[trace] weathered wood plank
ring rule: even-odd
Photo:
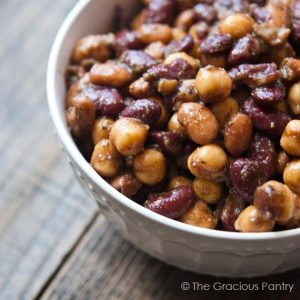
[[[282,299],[299,299],[300,287],[300,270],[265,278],[243,279],[225,279],[199,275],[172,267],[158,261],[139,251],[116,234],[109,224],[100,216],[61,270],[57,277],[50,285],[41,299],[83,299],[87,300],[100,299],[154,299],[158,300],[177,299],[234,299],[238,296],[243,299]],[[272,283],[286,283],[295,284],[292,293],[280,291],[275,292],[257,291],[253,292],[215,291],[211,287],[210,291],[181,291],[181,282],[208,284],[212,287],[215,282],[228,283],[259,283],[265,281]]]
[[[1,105],[0,116],[0,220],[0,299],[31,299],[37,295],[44,284],[58,267],[93,219],[97,210],[93,201],[85,201],[85,196],[75,181],[71,171],[57,146],[57,142],[52,134],[52,126],[47,111],[45,87],[45,73],[50,48],[55,34],[64,17],[76,1],[72,0],[59,1],[54,4],[51,0],[40,1],[34,0],[22,1],[18,0],[0,1],[1,36],[0,56],[0,101]]]

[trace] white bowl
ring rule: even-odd
[[[134,10],[139,1],[133,0],[81,0],[70,13],[61,27],[55,40],[50,57],[47,78],[47,92],[50,111],[61,146],[78,180],[99,205],[101,211],[126,239],[147,253],[167,263],[199,273],[234,277],[235,276],[243,276],[247,277],[277,273],[300,267],[300,229],[296,229],[279,232],[261,233],[238,233],[204,229],[181,223],[167,218],[152,212],[127,198],[114,189],[94,171],[78,150],[70,134],[66,124],[64,103],[66,90],[64,78],[64,71],[69,62],[70,54],[75,43],[83,36],[90,33],[103,33],[109,31],[113,14],[116,4],[120,4],[129,11]]]

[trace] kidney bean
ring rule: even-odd
[[[100,86],[93,85],[86,88],[85,87],[84,93],[88,98],[94,102],[96,107],[96,111],[98,115],[103,115],[109,117],[116,117],[119,113],[124,107],[124,102],[122,97],[118,90],[114,88],[112,88],[101,86]]]
[[[115,41],[113,45],[113,48],[117,55],[118,56],[120,56],[125,50],[134,49],[139,49],[143,47],[143,43],[142,42],[137,36],[135,32],[127,29],[124,29],[116,34],[115,37]]]
[[[230,231],[235,231],[234,224],[239,215],[244,208],[245,204],[232,190],[229,195],[226,199],[224,204],[222,208],[221,207],[220,217],[222,224],[225,230]]]
[[[252,59],[258,58],[257,57],[257,56],[264,52],[266,47],[265,46],[262,42],[255,37],[251,35],[248,35],[238,40],[230,52],[228,58],[228,63],[234,65],[245,63]]]
[[[187,209],[191,206],[194,201],[193,192],[191,186],[180,186],[169,192],[164,193],[160,194],[153,194],[148,196],[148,200],[145,202],[144,206],[152,211],[153,211],[169,218],[176,219],[183,215]]]
[[[269,84],[275,82],[279,76],[279,72],[277,71],[277,67],[275,63],[265,63],[261,64],[242,64],[237,67],[230,70],[229,73],[230,76],[233,81],[241,81],[247,85],[252,86],[259,86]]]
[[[189,32],[193,37],[195,41],[201,40],[207,36],[209,32],[209,26],[204,22],[198,22],[190,27]]]
[[[170,0],[151,0],[146,10],[145,18],[144,22],[150,24],[158,23],[162,23],[171,24],[173,21],[175,17],[176,9],[176,1]]]
[[[256,161],[248,158],[240,158],[231,162],[229,169],[229,178],[232,185],[234,189],[244,202],[250,202],[253,200],[253,196],[257,187],[261,185],[265,181],[264,177],[261,172],[259,165]]]
[[[277,165],[277,155],[276,151],[275,146],[271,139],[258,133],[256,133],[253,137],[248,150],[247,156],[257,162],[264,176],[268,179],[272,177],[275,174]]]
[[[125,117],[134,118],[138,119],[149,125],[153,124],[158,121],[161,116],[162,112],[160,105],[156,102],[149,99],[140,99],[131,103],[127,106],[121,111],[119,116],[121,117]]]
[[[182,38],[178,40],[175,40],[170,43],[165,47],[164,52],[166,58],[169,54],[179,52],[188,52],[192,49],[194,45],[194,41],[191,35],[187,34],[189,35],[186,35]]]
[[[270,12],[263,7],[260,6],[256,4],[251,4],[250,7],[250,14],[252,17],[258,24],[265,23],[271,20],[272,16]]]
[[[300,39],[300,1],[298,0],[291,2],[291,7],[290,11],[291,15],[291,30],[292,28],[291,38],[293,42],[296,46],[299,45]]]
[[[280,73],[282,78],[287,81],[296,81],[300,79],[300,60],[295,58],[287,57],[288,58],[284,58],[280,65]]]
[[[206,39],[201,42],[200,47],[202,53],[211,54],[221,53],[226,51],[230,49],[232,45],[233,41],[230,35],[224,34],[226,35],[216,34],[212,34],[214,35],[209,35]]]
[[[251,118],[253,126],[258,129],[263,131],[269,134],[273,134],[279,136],[281,136],[287,123],[291,120],[291,116],[288,114],[272,108],[263,108],[258,106],[252,98],[248,98],[242,105],[242,110]]]
[[[158,144],[164,153],[171,156],[176,157],[180,156],[183,152],[183,147],[182,140],[179,134],[173,132],[161,131],[154,131],[150,133],[150,138],[154,143]]]
[[[278,82],[265,86],[257,87],[252,90],[251,95],[257,104],[263,106],[272,106],[282,101],[285,97],[285,87],[282,83],[281,81],[276,81]]]
[[[187,62],[186,60],[182,59],[178,58],[180,59],[176,59],[169,64],[160,64],[152,67],[143,75],[145,80],[148,81],[154,81],[160,79],[158,78],[175,79],[177,80],[182,79],[189,79],[194,77],[196,72],[192,65]]]
[[[120,58],[121,62],[122,62],[128,65],[135,74],[139,74],[144,72],[148,69],[156,64],[157,64],[156,60],[148,54],[146,53],[142,50],[128,50],[124,52]]]
[[[195,6],[194,7],[195,17],[197,21],[203,21],[209,24],[212,24],[217,18],[217,13],[214,7],[213,6],[201,3],[200,3]]]

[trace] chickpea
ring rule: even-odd
[[[186,33],[183,29],[175,27],[173,29],[172,27],[172,32],[173,40],[179,40],[185,36],[186,34]]]
[[[237,102],[234,98],[227,98],[227,99],[221,102],[213,103],[210,108],[216,117],[219,123],[221,128],[224,128],[225,126],[229,121],[231,117],[239,112],[239,106]]]
[[[103,139],[98,143],[96,145],[93,152],[91,159],[91,164],[94,169],[102,176],[107,177],[111,177],[115,176],[118,172],[120,167],[120,159],[119,155],[117,151],[111,142],[107,139]]]
[[[140,153],[134,158],[133,163],[133,170],[136,178],[143,183],[151,186],[157,184],[162,181],[165,177],[166,171],[166,161],[164,155],[160,151],[153,149],[146,149]]]
[[[131,28],[134,30],[136,30],[141,27],[141,26],[144,22],[146,17],[147,11],[148,10],[144,9],[138,13],[133,19],[131,23]]]
[[[277,163],[277,173],[278,175],[282,175],[284,171],[284,170],[289,162],[290,160],[289,156],[283,151],[282,151],[278,154]]]
[[[292,85],[292,86],[289,90],[287,99],[289,107],[294,115],[296,115],[300,114],[300,81],[296,83]]]
[[[177,117],[177,113],[174,113],[170,119],[168,125],[168,130],[172,132],[174,132],[178,134],[182,137],[185,137],[186,135],[184,129],[179,122]]]
[[[157,60],[160,60],[164,58],[164,52],[165,44],[161,42],[152,42],[154,43],[150,43],[144,50],[146,53],[150,55]]]
[[[180,186],[188,185],[192,185],[192,180],[187,177],[183,176],[176,176],[170,179],[172,180],[169,181],[168,188],[170,190],[172,190]]]
[[[216,204],[220,199],[222,195],[223,187],[223,185],[219,183],[216,183],[212,181],[201,178],[195,178],[193,182],[193,190],[198,199],[202,200],[209,204]]]
[[[200,69],[196,77],[196,87],[198,91],[199,96],[203,102],[208,103],[220,102],[228,98],[231,93],[232,87],[232,81],[228,74],[224,69],[215,67],[210,65]]]
[[[197,102],[199,99],[197,90],[195,86],[195,81],[194,79],[190,79],[188,80],[182,80],[179,84],[177,88],[176,93],[173,95],[172,100],[173,107],[172,108],[174,111],[178,111],[182,103],[191,102]]]
[[[133,76],[129,68],[122,64],[119,64],[111,62],[108,62],[100,64],[98,63],[95,63],[90,72],[90,79],[92,83],[99,85],[107,85],[115,87],[120,87],[125,85],[132,81],[133,77]]]
[[[79,63],[85,59],[92,58],[98,61],[103,62],[110,58],[112,51],[111,46],[114,40],[114,34],[104,34],[102,35],[90,35],[86,36],[79,40],[79,41],[75,47],[73,52],[72,59],[75,63]]]
[[[300,194],[300,159],[296,160],[293,160],[289,163],[287,165],[284,171],[283,176],[283,180],[285,184],[295,192],[299,194]]]
[[[196,44],[198,44],[198,42],[206,37],[210,30],[207,24],[208,23],[203,22],[199,22],[193,25],[189,28],[189,33],[193,38]]]
[[[92,132],[92,136],[94,144],[96,144],[103,139],[107,139],[109,138],[109,134],[111,130],[114,120],[106,117],[101,117],[95,121]]]
[[[111,128],[110,137],[111,142],[115,145],[116,149],[124,156],[136,155],[138,153],[143,150],[144,144],[148,134],[149,126],[137,119],[131,118],[121,118],[116,121]]]
[[[142,77],[140,77],[140,78],[133,82],[131,84],[129,87],[129,93],[133,96],[137,98],[144,98],[148,97],[153,93],[152,88],[149,82],[148,82]]]
[[[173,79],[167,79],[163,78],[158,81],[158,92],[165,96],[171,93],[176,89],[178,82],[177,80]]]
[[[175,21],[175,26],[184,30],[187,31],[194,22],[195,16],[194,10],[193,9],[189,9],[181,12],[178,16]]]
[[[282,148],[290,155],[299,157],[300,155],[300,120],[292,120],[286,126],[281,138],[280,143]]]
[[[124,195],[130,198],[131,197],[133,197],[138,191],[141,187],[141,183],[131,174],[130,173],[126,173],[122,175],[120,175],[112,179],[110,183],[114,188]]]
[[[139,28],[135,29],[138,37],[143,43],[148,44],[159,41],[163,43],[167,43],[171,41],[173,37],[172,34],[172,30],[170,26],[162,24],[142,24]]]
[[[252,136],[253,129],[252,126],[252,122],[250,118],[245,114],[241,113],[237,113],[237,114],[232,116],[225,128],[224,135],[224,144],[227,151],[234,157],[238,157],[244,152],[248,149]]]
[[[216,118],[210,110],[202,104],[196,103],[190,102],[192,103],[183,103],[179,109],[177,117],[179,122],[185,130],[190,139],[196,143],[201,145],[205,145],[210,143],[215,140],[218,134],[219,130],[219,126],[218,122]]]
[[[223,149],[219,146],[215,144],[210,144],[205,146],[199,147],[195,150],[190,155],[188,159],[188,168],[192,174],[198,177],[217,182],[224,181],[225,177],[225,169],[228,163],[228,158],[226,154]]]
[[[165,126],[168,121],[169,117],[169,113],[167,108],[165,104],[162,99],[161,99],[157,97],[150,97],[148,98],[156,102],[160,105],[162,112],[160,119],[155,123],[155,126],[159,128]]]
[[[227,34],[231,35],[234,39],[239,39],[253,31],[254,21],[249,15],[240,13],[236,13],[227,17],[222,21],[219,26],[219,30],[221,34]]]
[[[174,60],[178,59],[182,59],[188,62],[194,69],[198,69],[200,64],[199,60],[196,59],[191,56],[190,56],[184,52],[175,52],[177,53],[173,53],[169,55],[168,55],[164,61],[165,64],[169,64],[173,62]]]
[[[292,192],[286,185],[276,181],[268,181],[257,189],[254,196],[254,205],[260,212],[264,219],[269,220],[274,220],[280,222],[285,222],[292,218],[295,206],[295,201],[294,196]]]
[[[212,229],[216,228],[217,223],[217,219],[212,211],[206,203],[201,201],[198,201],[182,215],[180,219],[181,222],[199,227],[205,228]]]
[[[265,232],[272,231],[276,223],[272,220],[267,220],[263,218],[259,211],[255,206],[251,205],[247,207],[240,213],[240,214],[234,224],[235,230],[242,232]]]

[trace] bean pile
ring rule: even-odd
[[[296,59],[300,52],[300,0],[169,0],[144,0],[144,7],[129,24],[113,33],[88,35],[82,38],[75,46],[66,75],[68,90],[66,99],[67,121],[74,139],[82,153],[96,171],[121,193],[156,213],[189,224],[205,228],[245,232],[262,232],[300,227],[300,59]]]

